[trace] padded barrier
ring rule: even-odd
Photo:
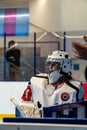
[[[65,110],[73,110],[74,109],[75,110],[74,113],[69,113],[72,114],[77,113],[77,108],[78,108],[82,106],[86,107],[85,108],[85,118],[87,118],[87,111],[86,113],[87,109],[87,101],[79,101],[77,102],[71,103],[61,104],[63,105],[58,105],[47,107],[43,107],[43,117],[52,117],[52,113],[55,112],[59,112]],[[76,116],[72,115],[74,116],[70,115],[69,114],[69,119],[71,117],[75,118],[74,117],[76,118]]]
[[[10,123],[8,122],[13,123],[43,123],[47,124],[45,123],[50,124],[74,124],[72,125],[76,124],[83,125],[87,125],[87,119],[78,119],[72,118],[74,119],[66,118],[67,119],[62,118],[58,119],[60,118],[5,118],[4,117],[3,122]]]

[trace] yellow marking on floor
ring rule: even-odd
[[[3,118],[8,117],[15,117],[15,114],[0,114],[0,120],[3,120]]]

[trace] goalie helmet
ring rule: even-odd
[[[57,51],[59,50],[55,51],[54,51],[49,55],[48,56],[46,60],[45,67],[46,71],[48,74],[49,79],[49,83],[53,84],[53,83],[57,82],[60,77],[64,74],[70,73],[71,72],[72,66],[71,58],[68,53],[63,51]]]

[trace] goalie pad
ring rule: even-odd
[[[39,118],[41,116],[40,113],[39,109],[35,106],[33,102],[29,102],[27,103],[23,103],[19,104],[17,108],[20,112],[23,118],[24,117],[33,117],[31,118],[35,117],[33,118]]]

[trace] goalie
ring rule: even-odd
[[[84,96],[84,90],[82,86],[80,81],[78,81],[73,78],[72,77],[71,72],[72,66],[72,62],[70,57],[68,53],[66,52],[60,51],[56,50],[58,51],[54,51],[49,55],[48,56],[46,60],[45,66],[47,74],[39,74],[36,76],[31,78],[30,82],[27,88],[24,92],[22,96],[22,99],[25,103],[26,101],[31,102],[35,105],[39,112],[40,112],[44,106],[50,106],[58,104],[70,103],[83,100]],[[41,113],[37,113],[39,114]]]

